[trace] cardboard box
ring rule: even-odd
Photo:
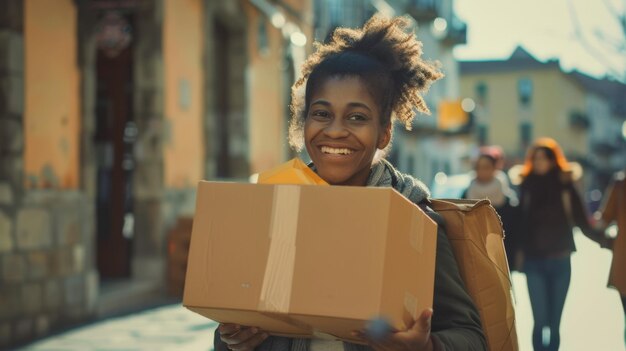
[[[376,188],[299,185],[272,185],[199,182],[183,303],[189,309],[219,322],[255,326],[272,334],[297,337],[326,336],[354,342],[351,332],[363,328],[370,319],[381,317],[387,319],[395,328],[403,329],[408,316],[416,318],[423,309],[432,307],[436,236],[436,224],[417,207],[391,188]]]

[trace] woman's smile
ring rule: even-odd
[[[323,153],[328,155],[345,156],[350,155],[354,153],[354,150],[352,150],[348,148],[336,148],[328,146],[321,146],[320,149]]]

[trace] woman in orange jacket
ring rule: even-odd
[[[579,227],[583,233],[593,240],[601,242],[599,232],[591,226],[588,214],[579,194],[574,185],[571,167],[557,142],[549,138],[541,138],[532,145],[528,152],[526,162],[521,174],[523,178],[520,188],[520,203],[522,214],[522,224],[520,230],[520,238],[524,256],[523,270],[526,275],[529,294],[534,320],[534,325],[532,337],[534,350],[557,351],[561,340],[559,332],[561,317],[571,278],[571,266],[570,255],[576,250],[572,230],[573,225]]]

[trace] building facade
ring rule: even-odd
[[[459,74],[458,63],[453,54],[454,46],[466,43],[467,33],[467,25],[454,14],[453,7],[453,0],[437,1],[409,1],[407,11],[416,21],[416,36],[423,44],[423,59],[438,61],[445,76],[439,81],[435,82],[424,97],[432,115],[417,115],[411,131],[398,127],[395,134],[394,147],[391,157],[399,169],[417,177],[429,185],[437,173],[455,174],[467,171],[469,167],[469,158],[475,147],[473,140],[467,132],[468,125],[467,113],[461,110],[461,98],[459,88]],[[460,120],[454,126],[448,127],[446,121],[452,117]],[[445,111],[449,106],[458,111],[454,117]]]
[[[597,79],[578,72],[563,72],[557,59],[541,63],[523,48],[518,47],[508,59],[496,61],[461,62],[461,93],[475,101],[476,137],[479,143],[501,145],[512,163],[521,163],[528,146],[537,137],[552,137],[560,143],[568,157],[581,163],[592,173],[588,185],[594,188],[606,185],[608,175],[626,166],[626,160],[623,156],[625,139],[622,133],[622,126],[626,117],[624,109],[625,84],[606,79]]]
[[[196,183],[202,179],[247,179],[250,173],[276,165],[289,156],[286,141],[288,95],[297,64],[311,51],[312,13],[311,1],[111,0],[8,0],[0,3],[0,206],[0,346],[15,345],[46,334],[58,328],[127,309],[134,309],[163,297],[166,259],[166,234],[181,216],[193,215]]]

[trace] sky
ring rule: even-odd
[[[468,24],[468,44],[456,46],[454,53],[461,60],[506,59],[517,45],[522,45],[534,56],[542,61],[554,58],[560,59],[562,68],[567,71],[575,69],[600,78],[612,70],[624,76],[626,72],[626,33],[621,32],[616,13],[626,13],[626,0],[455,0],[455,13]],[[623,46],[621,53],[614,49],[616,42]]]

